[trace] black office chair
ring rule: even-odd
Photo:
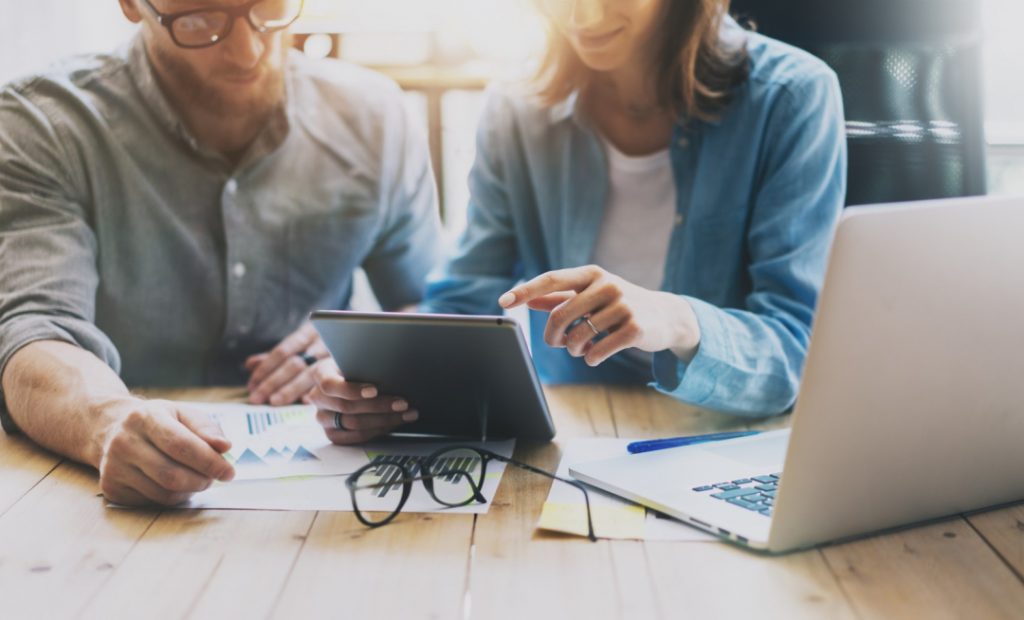
[[[759,32],[802,48],[822,58],[839,76],[846,110],[849,157],[848,205],[976,195],[986,194],[986,175],[981,72],[981,16],[979,0],[857,0],[850,2],[814,0],[732,0],[732,12],[742,22],[750,20]]]

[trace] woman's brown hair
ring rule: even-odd
[[[746,80],[749,70],[749,61],[745,45],[727,42],[722,34],[722,24],[728,13],[731,0],[663,0],[663,14],[659,20],[660,25],[652,40],[656,69],[658,103],[685,119],[715,120],[730,101],[735,88]],[[541,103],[551,106],[564,100],[573,92],[586,90],[592,71],[585,66],[568,40],[552,21],[548,20],[548,47],[534,80]]]

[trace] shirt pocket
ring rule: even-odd
[[[289,311],[294,323],[317,309],[343,309],[347,306],[351,292],[353,272],[362,264],[374,246],[380,229],[380,216],[375,204],[364,198],[347,201],[344,208],[332,211],[300,215],[292,219],[288,226],[286,254],[287,258]]]

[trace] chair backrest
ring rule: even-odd
[[[986,193],[986,176],[981,73],[981,16],[979,0],[858,0],[851,2],[812,0],[732,0],[732,12],[742,22],[751,21],[761,33],[802,48],[821,58],[839,74],[846,112],[849,155],[848,205],[979,195]]]

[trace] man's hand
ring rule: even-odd
[[[102,404],[99,415],[110,420],[99,438],[101,454],[98,466],[101,490],[107,499],[118,504],[135,505],[157,504],[171,506],[185,502],[194,494],[210,487],[214,480],[229,481],[235,476],[234,468],[221,455],[231,448],[219,426],[207,415],[188,412],[168,401],[147,401],[125,396]]]
[[[371,385],[347,382],[332,359],[324,359],[317,363],[313,370],[316,386],[312,391],[310,399],[318,408],[317,419],[325,429],[327,437],[335,444],[345,445],[364,442],[391,432],[404,423],[416,421],[420,415],[403,398],[389,396],[380,396],[376,387]]]
[[[309,395],[315,384],[311,365],[306,358],[319,360],[329,357],[329,353],[314,327],[307,322],[277,345],[272,351],[252,356],[245,361],[245,368],[252,373],[248,386],[251,404],[267,404],[278,406],[290,404],[299,401],[310,402]]]
[[[670,350],[681,359],[689,361],[695,354],[700,342],[700,329],[692,307],[683,297],[668,293],[648,290],[628,282],[595,265],[549,272],[517,287],[501,296],[498,303],[507,310],[526,303],[531,309],[550,312],[544,335],[545,342],[552,347],[566,348],[573,357],[583,357],[588,365],[597,366],[624,349],[635,348],[651,352]]]

